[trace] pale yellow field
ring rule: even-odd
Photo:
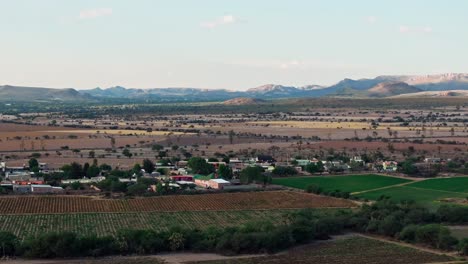
[[[323,122],[307,121],[256,121],[252,122],[247,122],[247,124],[252,125],[267,125],[275,127],[282,127],[301,128],[334,129],[373,129],[370,123],[362,122],[333,122],[327,121]],[[408,126],[404,127],[394,124],[382,124],[375,129],[380,130],[386,130],[389,128],[392,130],[409,131],[419,129],[422,127]],[[448,127],[434,127],[433,130],[444,131],[448,131],[451,129]],[[456,131],[464,129],[460,127],[455,129]],[[430,127],[426,126],[427,131],[431,129]]]
[[[46,131],[37,131],[40,132],[52,132],[56,133],[85,134],[100,134],[121,135],[131,134],[142,135],[183,135],[194,134],[192,133],[175,132],[169,131],[155,131],[149,132],[138,130],[96,130],[90,129],[88,130],[68,130]]]

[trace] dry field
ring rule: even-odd
[[[327,197],[304,193],[283,191],[269,192],[229,193],[199,195],[195,196],[187,195],[129,199],[128,200],[118,199],[101,199],[89,197],[77,196],[26,196],[0,197],[0,214],[48,214],[61,213],[112,212],[165,212],[188,211],[233,210],[284,209],[311,208],[347,208],[356,206],[351,201]]]

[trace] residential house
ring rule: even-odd
[[[383,171],[388,172],[396,172],[398,168],[398,163],[395,161],[383,161],[382,164]]]

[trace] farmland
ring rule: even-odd
[[[80,196],[24,196],[4,197],[0,198],[0,214],[38,214],[61,213],[109,212],[163,212],[188,211],[233,210],[276,209],[315,208],[335,208],[352,207],[356,205],[350,201],[296,192],[277,191],[275,192],[226,193],[220,194],[209,194],[193,196],[189,195],[169,196],[155,197],[149,198],[125,199],[102,199]]]
[[[290,263],[324,263],[357,264],[365,263],[374,264],[383,264],[392,263],[407,264],[430,263],[441,263],[455,260],[451,257],[438,255],[421,251],[415,249],[361,237],[351,237],[309,245],[290,250],[283,254],[261,257],[241,259],[214,261],[191,262],[191,264],[219,264],[223,263],[228,264],[256,264],[271,263],[275,264]]]
[[[367,192],[359,194],[358,197],[371,200],[376,200],[383,195],[389,197],[395,201],[410,200],[433,207],[437,206],[439,204],[438,200],[446,198],[465,198],[468,194],[452,192],[436,190],[425,189],[415,188],[408,186],[401,186],[397,187],[393,187],[385,189]]]
[[[126,228],[165,231],[174,226],[204,229],[212,226],[221,227],[235,226],[254,221],[259,221],[263,222],[268,221],[274,224],[281,224],[285,221],[287,221],[287,214],[293,211],[289,210],[243,210],[241,211],[214,211],[198,212],[192,211],[182,212],[149,212],[127,213],[101,213],[55,214],[13,215],[0,215],[0,230],[12,232],[19,237],[24,237],[36,235],[45,232],[69,231],[84,235],[90,235],[95,234],[99,236],[114,235],[118,230]]]
[[[272,183],[300,189],[305,189],[309,185],[314,184],[319,186],[326,191],[332,191],[337,190],[349,192],[357,192],[380,188],[410,182],[410,180],[399,178],[376,175],[361,175],[339,176],[304,177],[290,178],[276,178]]]
[[[418,182],[413,183],[407,186],[412,187],[426,189],[445,191],[452,192],[466,193],[468,196],[468,177],[454,177],[452,178],[446,178],[430,179]]]

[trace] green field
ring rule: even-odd
[[[333,191],[337,190],[349,192],[358,192],[400,184],[408,182],[412,182],[410,180],[398,178],[369,174],[371,175],[361,175],[339,176],[302,177],[292,178],[277,178],[273,179],[273,184],[282,185],[295,188],[304,189],[311,184],[315,184],[321,187],[326,191]]]
[[[361,237],[352,237],[350,238],[344,238],[332,241],[327,241],[296,248],[282,254],[267,256],[250,258],[208,261],[192,262],[188,262],[194,264],[272,264],[295,263],[328,263],[351,264],[360,264],[364,263],[381,264],[395,263],[404,264],[441,263],[455,260],[452,257],[424,252],[416,249],[401,246],[389,243]]]
[[[426,189],[446,191],[455,192],[468,193],[468,177],[455,177],[451,178],[446,178],[428,179],[423,181],[417,182],[407,185],[408,186]]]
[[[415,188],[407,186],[401,186],[399,187],[392,187],[385,189],[374,191],[367,192],[359,194],[358,197],[370,200],[376,200],[383,195],[390,197],[393,201],[412,200],[419,203],[428,205],[432,207],[437,206],[438,203],[437,200],[445,198],[465,198],[468,194],[456,193],[445,191],[425,189]]]
[[[11,232],[20,237],[37,234],[42,232],[65,231],[70,231],[85,235],[88,234],[95,234],[99,236],[110,235],[115,234],[117,230],[125,228],[160,230],[166,230],[172,227],[176,224],[182,227],[201,228],[206,228],[210,226],[216,226],[221,227],[237,225],[252,221],[269,221],[273,223],[281,223],[286,220],[287,214],[295,210],[248,210],[244,211],[238,211],[172,212],[168,213],[154,212],[124,213],[90,213],[68,214],[44,214],[22,215],[0,215],[0,230]]]

